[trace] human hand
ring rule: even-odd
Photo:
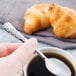
[[[22,74],[22,70],[25,64],[30,57],[34,52],[37,46],[37,40],[33,38],[32,38],[28,40],[24,43],[20,44],[15,43],[17,44],[5,43],[0,44],[0,76],[21,76]]]

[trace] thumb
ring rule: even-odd
[[[37,47],[37,40],[34,38],[32,38],[28,40],[22,45],[13,53],[9,56],[12,56],[8,58],[10,58],[10,60],[15,60],[13,62],[15,63],[16,61],[16,64],[20,64],[23,68],[24,65],[30,57],[35,51],[35,50]]]

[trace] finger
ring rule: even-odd
[[[22,43],[1,43],[0,46],[0,57],[2,57],[6,56],[10,54],[18,48]]]
[[[34,38],[32,38],[28,40],[23,44],[22,43],[22,47],[21,45],[13,54],[12,52],[10,59],[12,60],[13,59],[15,63],[16,61],[16,64],[19,64],[20,63],[23,67],[25,63],[30,57],[34,52],[37,47],[37,40]]]

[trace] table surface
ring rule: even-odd
[[[12,43],[20,43],[20,41],[12,36],[2,29],[0,27],[0,43],[5,43],[7,42]],[[42,43],[39,42],[38,44],[38,48],[47,47],[51,47],[51,45],[49,45]],[[76,57],[76,49],[67,49],[69,50],[65,50],[71,53],[72,55]]]

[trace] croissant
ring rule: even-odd
[[[47,28],[50,26],[53,27],[53,31],[54,33],[57,37],[70,38],[76,38],[76,12],[70,8],[66,7],[63,7],[59,5],[55,4],[37,4],[33,6],[27,10],[24,16],[25,22],[24,23],[24,27],[23,27],[25,32],[28,34],[32,34],[34,32]]]
[[[25,32],[28,34],[32,34],[32,33],[46,28],[49,27],[50,24],[49,19],[49,11],[48,10],[50,6],[50,4],[37,4],[28,9],[24,15],[24,20],[25,20],[24,24],[24,28],[23,26]]]
[[[54,4],[52,4],[49,9],[50,13],[50,24],[52,25],[53,29],[54,32],[56,36],[66,38],[76,38],[76,12],[75,11],[71,9],[66,7],[62,7],[58,5]]]

